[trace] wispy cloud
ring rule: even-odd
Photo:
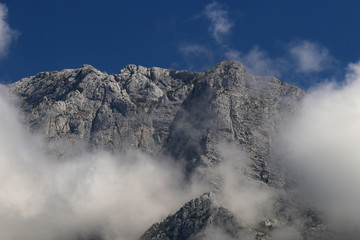
[[[187,67],[191,70],[201,71],[212,66],[217,62],[226,59],[234,60],[242,62],[248,71],[256,75],[281,77],[292,83],[306,87],[311,82],[320,82],[326,80],[330,73],[342,72],[338,68],[336,59],[333,57],[328,49],[320,44],[305,39],[284,43],[278,50],[278,54],[274,56],[260,46],[255,44],[250,48],[245,50],[231,43],[229,36],[235,27],[235,22],[229,17],[230,13],[225,4],[216,1],[204,6],[204,8],[200,15],[208,20],[208,28],[211,37],[205,44],[201,44],[194,42],[195,44],[180,45],[179,50]],[[306,82],[299,79],[304,79],[306,75]],[[323,76],[319,77],[320,72]]]
[[[185,44],[181,46],[180,46],[179,50],[182,54],[187,56],[191,55],[196,56],[201,56],[206,55],[204,56],[211,57],[212,55],[212,51],[205,47],[197,44]]]
[[[250,160],[247,154],[240,150],[238,146],[223,143],[218,145],[218,149],[223,160],[216,170],[216,174],[219,174],[223,178],[222,195],[220,201],[227,208],[232,211],[244,226],[254,226],[258,221],[260,217],[272,217],[272,209],[276,193],[264,183],[250,178],[246,173],[247,169],[251,164]]]
[[[349,230],[354,231],[360,227],[360,211],[358,207],[360,199],[360,178],[358,173],[360,166],[360,150],[358,146],[360,141],[360,62],[349,65],[347,74],[342,85],[334,83],[325,84],[309,91],[302,103],[298,113],[283,131],[283,144],[278,148],[286,152],[285,157],[294,171],[299,173],[299,181],[302,185],[301,191],[306,189],[305,197],[313,202],[323,213],[330,225],[341,232]],[[352,240],[357,237],[347,237]]]
[[[179,51],[187,65],[187,66],[190,70],[201,71],[211,67],[213,60],[214,56],[214,52],[210,49],[204,46],[197,44],[183,44],[179,47]]]
[[[225,52],[226,59],[234,60],[242,62],[251,73],[258,75],[262,75],[280,77],[281,75],[281,68],[284,67],[284,62],[282,58],[275,59],[271,59],[266,51],[261,50],[258,46],[254,46],[248,53],[244,54],[237,50],[231,49]]]
[[[7,54],[8,48],[13,40],[18,36],[18,32],[10,28],[10,27],[7,21],[8,11],[8,10],[5,4],[0,3],[0,58],[5,56]]]
[[[229,34],[231,29],[234,25],[228,18],[228,12],[225,10],[223,5],[215,1],[205,6],[204,10],[200,14],[201,18],[205,18],[209,21],[209,25],[208,29],[214,41],[207,44],[212,47],[207,47],[202,44],[180,44],[179,50],[187,66],[190,70],[201,71],[214,65],[215,63],[215,59],[219,57],[219,50],[220,48],[222,53],[227,47],[225,40],[226,36]]]
[[[305,73],[318,72],[322,71],[331,67],[334,62],[334,59],[326,48],[318,44],[308,41],[304,40],[302,41],[298,41],[290,43],[288,47],[288,51],[294,60],[296,64],[296,71]]]
[[[240,60],[242,57],[242,53],[240,51],[233,49],[228,49],[225,53],[225,57],[228,59],[233,60],[240,61]]]
[[[229,34],[232,27],[233,27],[233,23],[229,20],[228,16],[228,12],[225,10],[221,4],[217,2],[212,2],[214,3],[208,4],[205,8],[205,9],[204,13],[206,17],[211,23],[209,30],[211,33],[213,37],[218,43],[222,42],[224,37]]]
[[[258,75],[265,75],[279,77],[291,73],[312,75],[327,70],[335,65],[336,61],[334,57],[330,53],[328,49],[321,45],[307,40],[303,40],[301,41],[291,42],[285,45],[285,51],[279,57],[273,58],[264,50],[257,46],[254,46],[248,53],[243,53],[235,49],[229,48],[225,53],[225,57],[232,60],[236,60],[242,62],[251,73]]]
[[[277,60],[272,59],[268,56],[267,52],[261,50],[256,46],[252,49],[245,55],[243,60],[245,65],[248,66],[249,70],[254,73],[258,75],[264,75],[281,76],[280,72],[276,63]]]

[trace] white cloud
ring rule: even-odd
[[[360,62],[349,65],[344,86],[333,83],[326,84],[310,91],[303,101],[299,112],[283,131],[283,140],[281,148],[285,153],[285,157],[289,160],[289,164],[300,177],[298,181],[302,184],[302,189],[308,190],[304,195],[307,199],[311,199],[322,212],[332,227],[336,227],[336,230],[345,231],[351,229],[358,229],[360,225],[360,211],[358,206],[360,201],[360,179],[359,175],[360,163],[360,94]]]
[[[295,61],[296,67],[296,71],[301,72],[307,73],[314,72],[319,72],[327,69],[333,65],[334,59],[326,48],[318,44],[309,41],[303,40],[305,41],[298,41],[290,43],[288,47],[288,50],[290,54]]]
[[[217,2],[213,2],[213,3],[207,5],[205,9],[204,13],[207,18],[211,22],[210,31],[215,40],[219,43],[221,43],[222,42],[224,37],[228,34],[233,26],[233,25],[228,18],[228,12],[222,8],[224,7]]]
[[[276,192],[264,183],[260,181],[257,181],[246,175],[249,170],[251,163],[247,154],[239,149],[239,147],[231,144],[219,144],[218,148],[222,158],[222,161],[214,172],[222,178],[222,195],[218,200],[238,218],[243,226],[250,227],[255,226],[261,218],[271,218],[274,201],[276,197]]]
[[[235,24],[229,18],[229,12],[224,9],[224,5],[216,1],[206,5],[202,15],[210,21],[209,30],[215,42],[211,46],[206,48],[202,45],[197,44],[180,47],[180,51],[185,59],[185,61],[190,69],[204,70],[206,67],[210,67],[215,64],[214,60],[218,61],[224,58],[242,62],[246,67],[248,71],[256,75],[282,77],[286,76],[290,79],[297,81],[299,75],[306,74],[308,81],[311,81],[318,76],[315,74],[328,70],[332,67],[336,67],[336,59],[332,56],[327,48],[316,43],[306,40],[293,41],[285,45],[282,53],[276,56],[269,56],[268,52],[260,48],[256,45],[249,50],[241,51],[232,45],[226,38],[231,32]],[[204,62],[204,58],[206,63],[199,67],[194,67],[193,62]]]
[[[8,25],[7,20],[8,10],[5,4],[0,3],[0,58],[5,56],[8,50],[8,48],[11,43],[16,37],[18,34],[18,32],[10,28],[9,23]]]
[[[297,42],[293,42],[287,45],[287,49],[291,55],[285,54],[276,58],[269,57],[268,53],[257,46],[253,47],[249,52],[243,53],[237,50],[230,48],[229,47],[225,53],[226,58],[239,61],[243,63],[251,73],[258,75],[263,75],[279,77],[290,72],[305,73],[307,74],[320,72],[334,66],[335,60],[330,54],[328,50],[324,47],[309,41],[304,40]]]
[[[262,50],[256,46],[250,50],[247,54],[243,54],[239,51],[233,49],[229,49],[225,54],[227,59],[236,60],[242,62],[246,67],[248,71],[256,75],[281,77],[281,69],[285,67],[285,62],[282,58],[276,59],[271,59],[266,52]]]
[[[201,71],[205,70],[209,68],[213,65],[214,52],[210,49],[204,46],[197,44],[184,44],[179,47],[179,51],[182,55],[184,60],[187,65],[187,68],[190,70],[197,71]]]
[[[225,57],[230,60],[234,60],[239,61],[241,60],[242,53],[240,51],[233,49],[228,49],[225,53]]]

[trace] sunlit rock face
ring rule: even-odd
[[[300,215],[295,206],[289,203],[289,198],[283,190],[286,180],[286,175],[278,159],[273,157],[271,149],[280,121],[293,114],[304,95],[302,90],[272,77],[260,77],[251,75],[240,62],[225,61],[204,72],[192,72],[128,65],[117,74],[108,74],[100,71],[89,65],[85,65],[78,69],[68,69],[56,72],[45,72],[24,79],[11,85],[11,91],[19,96],[19,105],[25,113],[27,122],[33,131],[40,131],[51,140],[63,139],[69,142],[83,142],[91,149],[105,149],[114,152],[121,152],[131,149],[139,149],[153,156],[166,156],[180,162],[189,180],[195,175],[209,183],[211,191],[187,203],[177,212],[165,219],[162,223],[154,225],[143,235],[142,239],[207,239],[214,229],[220,229],[232,240],[245,235],[254,239],[268,239],[269,232],[273,225],[284,225],[291,218],[291,214]],[[239,168],[234,169],[241,178],[240,182],[251,183],[270,192],[276,192],[277,200],[262,203],[272,205],[271,218],[256,218],[257,229],[242,222],[235,210],[223,203],[226,185],[224,174],[215,173],[217,168],[230,158],[235,163],[242,162]],[[227,150],[225,146],[235,146],[239,154]]]

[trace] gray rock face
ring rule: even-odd
[[[11,90],[19,96],[19,103],[26,115],[31,128],[41,131],[51,139],[65,139],[69,141],[85,141],[90,148],[108,149],[115,152],[120,152],[130,148],[140,149],[155,156],[165,154],[185,163],[187,173],[199,172],[204,174],[222,161],[222,157],[218,147],[223,142],[234,144],[246,152],[250,159],[250,166],[246,174],[256,181],[261,181],[280,190],[285,184],[284,175],[275,159],[271,158],[271,145],[280,119],[294,112],[298,103],[304,95],[303,91],[297,87],[284,83],[274,77],[257,77],[249,74],[241,63],[230,61],[223,61],[208,71],[198,73],[128,65],[117,74],[108,75],[88,65],[84,65],[79,69],[40,73],[22,80],[11,85]],[[215,206],[210,194],[206,194],[184,205],[179,211],[162,222],[154,225],[144,234],[143,239],[203,239],[205,230],[213,227],[220,228],[232,238],[236,238],[242,230],[240,223],[230,211],[220,206]],[[256,239],[266,239],[265,235],[253,232]],[[221,185],[214,183],[215,187],[221,189]],[[279,206],[278,211],[283,212]]]
[[[30,124],[33,128],[42,130],[48,137],[56,139],[63,138],[70,140],[83,140],[95,148],[106,148],[116,151],[121,151],[130,147],[139,148],[147,152],[158,153],[169,133],[169,127],[182,102],[190,90],[188,83],[200,74],[153,68],[149,69],[129,65],[117,75],[110,75],[103,73],[88,65],[85,65],[79,69],[71,70],[64,70],[59,72],[41,73],[33,77],[27,78],[12,85],[12,90],[21,97],[21,106],[28,115]]]
[[[216,149],[217,144],[221,142],[233,142],[247,151],[252,161],[252,174],[257,178],[267,182],[273,180],[269,166],[269,151],[272,140],[272,135],[276,128],[277,121],[281,116],[292,111],[304,94],[302,90],[271,77],[255,77],[247,72],[241,63],[230,61],[226,61],[203,73],[196,73],[128,65],[118,74],[107,75],[88,65],[84,65],[80,69],[41,73],[12,84],[11,88],[20,98],[20,106],[27,114],[30,126],[34,129],[40,129],[51,139],[83,140],[94,148],[106,148],[117,152],[130,148],[138,148],[151,154],[168,153],[176,159],[185,161],[190,172],[200,167],[210,167],[216,165],[221,160]]]

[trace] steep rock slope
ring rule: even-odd
[[[221,195],[223,182],[209,174],[224,158],[219,147],[222,143],[235,145],[249,156],[249,163],[244,174],[255,182],[259,181],[274,189],[281,189],[285,183],[284,174],[276,159],[271,157],[271,145],[280,119],[292,113],[304,94],[302,90],[272,77],[257,77],[248,73],[242,64],[234,61],[224,61],[205,72],[198,73],[128,65],[117,74],[108,75],[88,65],[72,70],[68,69],[57,72],[44,72],[22,80],[11,85],[11,90],[19,96],[19,103],[26,115],[31,128],[42,131],[50,139],[65,139],[69,141],[84,141],[90,148],[101,149],[105,148],[115,152],[120,152],[130,148],[140,149],[155,156],[166,155],[184,163],[186,173],[190,176],[196,172],[207,178],[213,187],[214,192]],[[201,239],[210,227],[220,228],[232,237],[237,237],[242,226],[231,211],[216,204],[208,193],[184,205],[182,209],[159,224],[155,224],[144,234],[143,239]],[[288,199],[284,194],[284,204],[274,208],[278,218],[286,222],[289,213],[286,209],[297,208],[292,206],[287,207]],[[257,239],[267,239],[261,237],[264,231],[255,233]]]

